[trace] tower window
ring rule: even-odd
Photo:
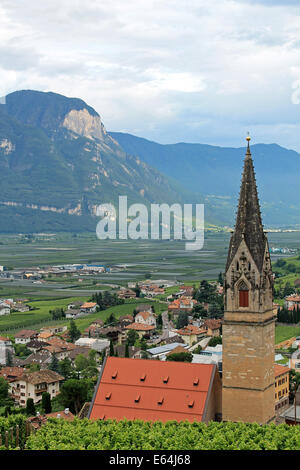
[[[239,293],[239,306],[242,307],[248,307],[249,305],[249,291],[244,290],[240,290]]]

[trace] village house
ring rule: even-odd
[[[300,306],[300,295],[298,294],[294,294],[287,296],[284,300],[284,304],[285,308],[293,308],[299,306]]]
[[[93,320],[91,324],[89,325],[93,327],[98,327],[100,328],[104,326],[104,321],[100,319],[96,319],[98,320]]]
[[[289,367],[290,369],[294,369],[296,372],[300,373],[300,349],[298,349],[292,354],[289,360]]]
[[[134,322],[134,317],[131,315],[122,315],[124,316],[120,316],[118,320],[118,324],[121,329],[123,329],[128,325]]]
[[[95,313],[97,309],[100,306],[95,302],[86,302],[81,305],[80,310],[82,313],[87,314]]]
[[[206,336],[206,330],[190,324],[176,331],[177,334],[182,337],[183,341],[190,347],[196,343],[202,338]]]
[[[184,296],[192,297],[194,292],[194,286],[189,286],[183,285],[178,288],[180,289],[179,293]]]
[[[138,323],[146,325],[154,325],[152,326],[156,327],[156,315],[151,312],[147,311],[144,311],[137,313],[135,317],[135,322]]]
[[[126,331],[118,326],[106,326],[108,327],[103,327],[98,330],[99,335],[119,344],[121,344],[126,338]]]
[[[0,304],[0,316],[4,315],[8,315],[10,314],[10,310],[11,308],[9,304],[5,301],[2,301]]]
[[[64,325],[61,325],[57,326],[49,327],[45,328],[41,328],[40,331],[41,333],[46,332],[52,333],[54,335],[60,334],[66,332],[68,328],[68,326]]]
[[[15,302],[13,306],[13,310],[15,311],[22,312],[22,313],[30,311],[30,306],[25,304],[21,302]]]
[[[67,310],[75,309],[80,310],[81,306],[82,306],[83,302],[79,301],[75,301],[73,302],[69,304],[68,303]]]
[[[47,391],[50,395],[51,399],[59,394],[60,382],[65,378],[51,370],[41,370],[34,372],[27,372],[10,382],[10,395],[19,406],[25,407],[28,398],[32,398],[35,404],[40,402],[42,398],[42,394]]]
[[[37,337],[38,340],[44,342],[48,342],[48,341],[56,336],[56,334],[49,331],[43,331],[39,333]]]
[[[24,329],[14,335],[15,337],[15,343],[18,344],[27,344],[38,337],[38,332],[34,330],[30,330]]]
[[[100,419],[104,420],[111,419],[119,420],[168,421],[172,420],[181,421],[195,421],[207,423],[210,421],[219,420],[221,412],[221,382],[216,365],[196,364],[181,362],[175,362],[111,357],[107,357],[104,363],[94,396],[90,406],[88,416],[90,420]]]
[[[125,299],[132,298],[136,298],[136,292],[130,289],[122,288],[117,292],[117,294],[119,299]]]
[[[139,288],[141,289],[141,293],[148,297],[154,297],[158,295],[161,295],[165,293],[165,289],[161,287],[159,287],[155,285],[143,285]]]
[[[275,413],[277,417],[280,414],[289,407],[289,373],[290,369],[284,365],[274,364],[275,386]]]
[[[9,365],[10,362],[12,362],[15,353],[14,352],[13,344],[9,338],[0,336],[0,365]]]
[[[67,309],[65,312],[66,318],[69,319],[75,319],[80,317],[84,315],[84,313],[82,313],[80,309],[78,309],[72,308],[74,309]]]
[[[221,334],[221,330],[222,322],[221,320],[213,319],[208,319],[204,321],[203,328],[207,329],[206,330],[206,335],[214,337],[215,336],[220,336]]]
[[[183,296],[175,300],[168,305],[168,312],[176,316],[180,314],[181,313],[191,313],[197,303],[198,302],[190,297]]]
[[[13,362],[17,365],[24,367],[29,367],[32,365],[37,365],[42,369],[46,369],[48,368],[50,364],[52,359],[52,355],[50,351],[41,349],[35,353],[30,354],[26,359],[20,360],[16,360]]]
[[[35,353],[49,345],[51,343],[44,342],[37,339],[34,339],[27,343],[26,344],[26,348],[32,352]]]
[[[148,325],[140,323],[133,323],[125,327],[125,330],[129,331],[130,330],[135,330],[138,335],[140,339],[144,337],[151,337],[155,331],[155,326],[151,325]]]

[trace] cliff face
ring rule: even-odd
[[[107,133],[103,124],[101,121],[100,116],[95,116],[91,115],[87,109],[77,110],[72,109],[65,117],[62,126],[71,131],[82,136],[90,139],[94,139],[105,140]]]
[[[146,204],[153,202],[164,202],[168,203],[181,202],[180,191],[170,183],[168,179],[136,157],[127,154],[122,148],[106,131],[99,114],[83,101],[75,98],[67,98],[61,95],[26,90],[13,93],[2,99],[0,106],[0,162],[1,184],[0,211],[0,231],[11,225],[12,215],[15,222],[14,231],[51,230],[51,225],[55,226],[55,230],[71,230],[71,226],[85,228],[96,227],[95,212],[98,205],[104,203],[111,203],[118,207],[118,197],[126,195],[129,203],[142,202]],[[81,223],[73,224],[74,219],[80,219]]]

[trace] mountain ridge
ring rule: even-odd
[[[82,217],[83,228],[97,227],[95,218],[97,206],[103,203],[111,203],[117,205],[119,195],[127,195],[129,204],[139,202],[148,205],[153,202],[165,203],[183,202],[178,183],[174,185],[158,171],[144,162],[138,157],[126,153],[119,144],[107,132],[97,111],[89,112],[90,107],[81,100],[66,97],[53,93],[46,93],[27,90],[10,93],[5,98],[5,103],[0,105],[0,170],[2,175],[0,203],[0,230],[8,228],[6,209],[10,207],[10,214],[14,211],[19,224],[18,232],[22,232],[25,224],[26,232],[32,223],[25,223],[24,211],[31,220],[33,211],[57,215],[62,229],[66,230],[70,229],[69,218],[64,225],[63,216]],[[49,224],[45,227],[35,223],[38,231],[49,229]],[[78,221],[74,224],[78,230]]]
[[[243,163],[246,147],[223,147],[206,144],[192,143],[161,144],[127,133],[109,132],[112,137],[119,142],[126,151],[140,156],[147,163],[156,167],[161,173],[178,181],[184,186],[188,186],[191,191],[196,191],[200,189],[206,203],[217,219],[227,225],[233,224],[238,201]],[[262,208],[264,223],[270,226],[283,226],[300,224],[300,193],[291,192],[290,188],[298,186],[300,163],[300,154],[293,150],[274,144],[252,144],[251,148],[257,179],[259,196]]]

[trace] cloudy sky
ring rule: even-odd
[[[1,96],[16,90],[31,89],[56,92],[68,96],[81,98],[98,111],[107,130],[127,132],[163,143],[196,142],[228,146],[243,146],[246,133],[250,131],[254,142],[276,143],[300,151],[300,0],[144,0],[0,0],[0,52]]]

